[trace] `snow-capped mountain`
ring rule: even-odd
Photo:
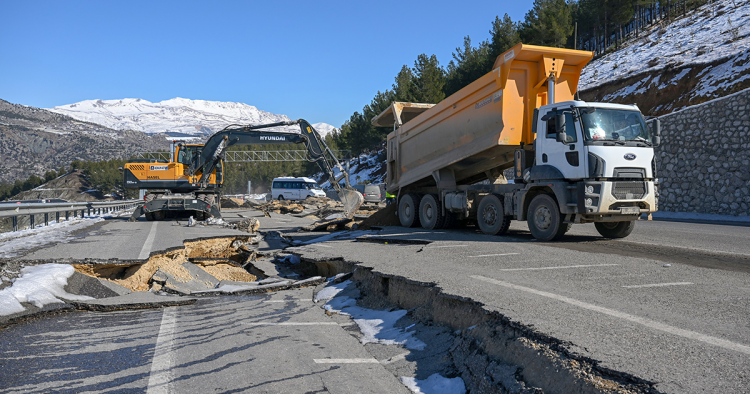
[[[748,87],[750,78],[750,2],[735,2],[731,0],[717,0],[709,3],[676,19],[671,24],[661,23],[653,25],[640,35],[623,44],[621,48],[590,62],[582,71],[579,88],[587,100],[612,102],[637,103],[644,113],[658,115],[727,95]]]
[[[210,101],[176,98],[155,103],[140,99],[102,100],[87,100],[72,104],[58,106],[48,110],[66,115],[78,120],[96,123],[117,130],[135,130],[150,134],[159,133],[166,133],[170,136],[189,135],[198,136],[209,135],[231,124],[262,124],[289,121],[289,117],[260,110],[255,107],[243,103]],[[316,123],[312,125],[323,136],[334,130],[334,126],[324,123]],[[298,126],[283,128],[283,131],[299,132]]]

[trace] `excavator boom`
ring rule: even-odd
[[[126,164],[124,172],[126,188],[147,189],[159,188],[181,193],[189,192],[205,198],[205,202],[197,202],[210,208],[214,203],[210,189],[221,185],[221,166],[225,153],[229,147],[236,145],[279,144],[289,143],[304,144],[308,152],[309,160],[315,162],[328,177],[344,205],[345,215],[350,219],[364,201],[363,196],[357,191],[351,188],[347,174],[333,153],[327,146],[318,133],[306,120],[299,120],[257,125],[230,125],[210,137],[203,146],[190,146],[191,149],[179,149],[180,154],[184,152],[194,152],[190,158],[176,157],[178,152],[173,152],[175,161],[161,165],[146,165],[134,162]],[[177,170],[174,177],[168,175],[163,179],[155,180],[151,173],[142,172],[140,177],[133,172],[146,167],[153,169],[170,169],[177,164],[185,165],[184,170]],[[168,205],[157,201],[152,201],[135,211],[131,221],[141,215]],[[299,125],[301,133],[263,131],[275,127]],[[218,210],[214,207],[211,211],[203,210],[211,216],[217,216]],[[345,187],[341,187],[339,182],[343,176],[345,180]],[[337,179],[334,168],[338,168],[341,174]],[[191,209],[200,211],[199,207]],[[164,199],[164,195],[159,196]]]

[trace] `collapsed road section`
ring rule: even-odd
[[[443,370],[461,377],[469,393],[658,393],[653,383],[628,374],[602,367],[596,360],[578,355],[568,350],[568,344],[486,308],[481,303],[465,298],[446,294],[433,283],[417,282],[404,277],[384,274],[357,263],[338,259],[318,259],[301,257],[298,268],[307,275],[315,274],[344,276],[350,283],[342,289],[357,301],[354,307],[351,300],[330,302],[323,307],[329,315],[344,313],[359,322],[362,307],[390,311],[403,310],[403,317],[408,322],[401,322],[401,345],[409,354],[401,358],[412,360],[420,360],[419,349],[410,349],[409,340],[403,338],[412,327],[416,338],[424,338],[426,332],[433,336],[439,332],[443,343],[449,343],[437,357],[450,360],[450,367],[444,366]],[[422,244],[401,242],[395,239],[388,243],[394,247]],[[354,333],[367,343],[367,333]],[[329,299],[320,294],[326,291],[319,288],[317,299]],[[287,248],[289,252],[298,253],[302,248]]]
[[[185,241],[183,247],[152,253],[147,260],[74,260],[66,259],[28,261],[4,260],[0,266],[3,280],[0,289],[0,327],[48,314],[77,310],[103,311],[184,305],[196,302],[194,297],[212,295],[248,295],[316,285],[324,281],[323,277],[295,278],[268,277],[252,263],[257,261],[275,259],[273,254],[267,255],[257,251],[256,246],[265,236],[259,233],[253,236],[237,237],[220,237]],[[269,232],[272,238],[275,232]]]

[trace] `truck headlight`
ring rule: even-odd
[[[588,185],[587,187],[586,185],[586,192],[590,194],[593,194],[594,192],[594,187],[592,185]]]
[[[585,200],[585,204],[588,208],[589,207],[593,205],[593,199],[591,198],[586,198]]]

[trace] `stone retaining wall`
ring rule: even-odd
[[[657,165],[657,176],[661,181],[658,207],[660,211],[687,212],[743,216],[750,216],[750,88],[735,94],[660,117],[661,125],[661,145],[656,149]]]

